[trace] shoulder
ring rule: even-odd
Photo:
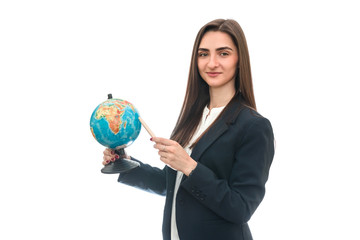
[[[267,125],[271,125],[269,120],[258,112],[257,111],[246,106],[242,106],[241,110],[235,120],[235,123],[240,123],[249,127],[250,126],[254,124]]]
[[[249,136],[250,135],[262,135],[273,136],[273,131],[271,123],[267,118],[263,116],[258,112],[248,107],[243,107],[236,118],[231,127],[236,131],[241,134],[241,136],[245,137],[245,135]]]
[[[239,97],[234,99],[234,100],[225,110],[223,117],[224,120],[234,134],[239,134],[243,137],[246,132],[256,130],[261,132],[262,131],[272,132],[272,128],[271,124],[269,120],[254,109],[245,105],[241,95]]]

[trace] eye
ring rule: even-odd
[[[208,56],[208,53],[204,52],[199,52],[198,55],[198,57],[204,57]]]
[[[221,51],[220,56],[229,56],[229,53],[227,52],[222,52]]]

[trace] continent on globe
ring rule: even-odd
[[[112,100],[108,100],[101,104],[96,112],[95,117],[97,119],[106,118],[110,128],[114,134],[118,134],[120,130],[120,127],[122,123],[122,117],[124,114],[124,110],[127,106],[131,108],[134,112],[135,110],[133,106],[133,105],[125,100],[117,99],[119,100],[115,102]],[[126,120],[124,123],[124,128],[126,128]],[[110,104],[108,103],[113,103],[114,104]]]
[[[125,147],[131,144],[138,136],[140,132],[141,128],[141,124],[139,118],[139,114],[135,107],[129,102],[125,100],[113,98],[109,98],[109,99],[98,105],[98,107],[94,110],[90,120],[90,129],[93,136],[99,143],[105,146],[113,149],[116,148]]]

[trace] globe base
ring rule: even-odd
[[[140,166],[140,163],[137,162],[129,159],[121,158],[119,160],[118,158],[115,162],[111,162],[101,169],[101,172],[105,174],[114,174],[126,172],[139,166]],[[120,156],[125,154],[124,150],[122,149],[116,150],[116,151]]]
[[[140,164],[137,162],[132,160],[124,159],[119,159],[114,162],[112,162],[107,165],[103,168],[101,170],[102,173],[107,174],[113,174],[126,172],[139,166]]]

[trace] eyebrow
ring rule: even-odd
[[[219,47],[221,48],[217,48],[216,51],[229,50],[233,51],[233,49],[229,47]],[[198,51],[209,51],[209,49],[203,48],[199,48]]]

